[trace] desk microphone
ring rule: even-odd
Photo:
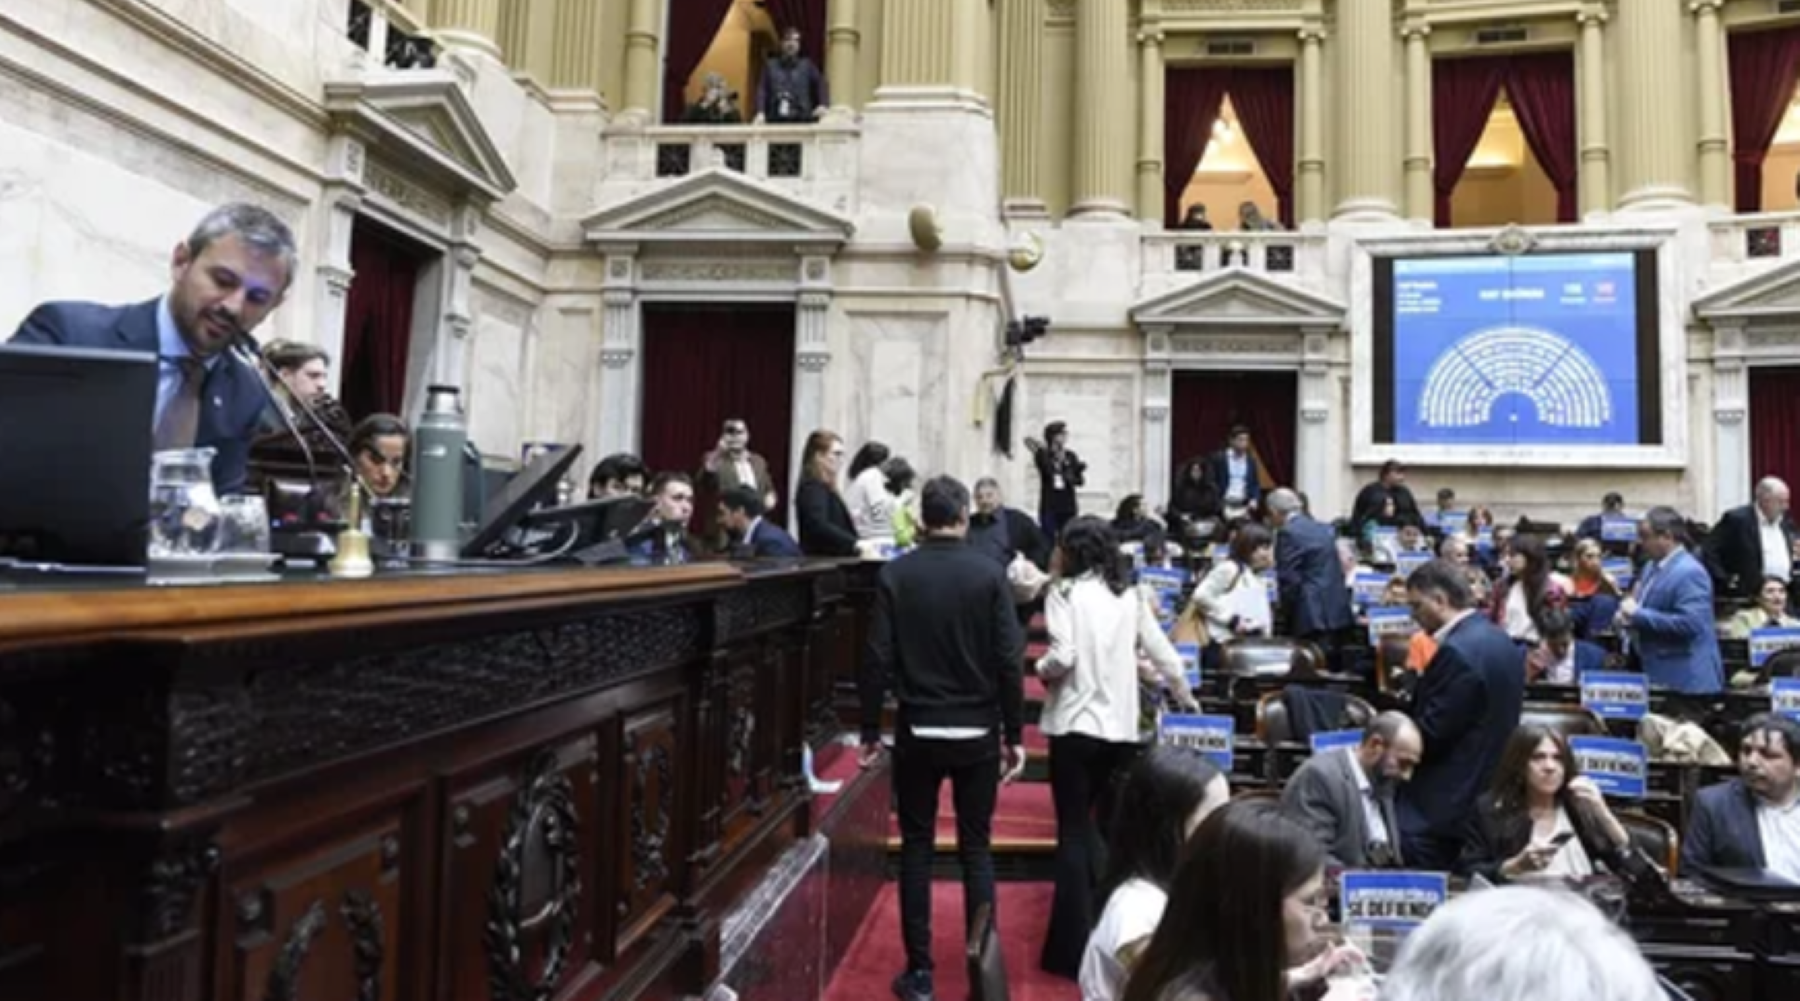
[[[238,329],[229,348],[233,358],[252,372],[289,433],[299,445],[306,459],[313,488],[317,489],[320,481],[312,448],[296,422],[289,403],[305,418],[309,426],[327,442],[347,475],[370,496],[375,496],[357,472],[354,459],[348,449],[307,401],[292,393],[279,392],[276,387],[282,383],[279,376],[265,358],[257,341],[247,332]]]

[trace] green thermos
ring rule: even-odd
[[[467,438],[466,425],[460,402],[460,390],[454,386],[430,385],[426,403],[415,434],[411,515],[412,559],[429,563],[453,562],[460,557],[463,490],[464,449]]]

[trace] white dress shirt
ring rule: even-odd
[[[893,516],[898,501],[887,491],[886,476],[879,466],[872,466],[857,475],[845,491],[843,498],[860,538],[866,540],[891,540],[895,533]]]
[[[1183,667],[1144,595],[1134,587],[1116,595],[1101,576],[1091,573],[1072,581],[1057,582],[1048,592],[1045,615],[1051,649],[1039,662],[1038,673],[1051,683],[1040,717],[1040,730],[1050,737],[1077,733],[1110,742],[1136,742],[1139,738],[1140,707],[1137,664],[1140,645],[1161,674],[1173,681],[1183,677]]]
[[[1123,994],[1127,971],[1119,956],[1120,949],[1154,934],[1167,904],[1167,895],[1164,890],[1145,880],[1131,879],[1122,884],[1110,895],[1086,946],[1079,971],[1079,983],[1082,1001],[1117,1001]]]
[[[1247,454],[1241,455],[1232,451],[1227,451],[1228,478],[1225,499],[1228,503],[1239,504],[1244,503],[1248,493],[1249,459]]]
[[[1350,766],[1357,783],[1363,807],[1368,834],[1367,841],[1369,845],[1388,844],[1390,839],[1382,811],[1371,782],[1361,764],[1355,757],[1358,748],[1352,747],[1343,747],[1340,752],[1351,758]]]
[[[1552,838],[1565,833],[1571,835],[1552,857],[1546,867],[1533,875],[1540,879],[1584,878],[1594,874],[1595,868],[1574,828],[1567,811],[1559,806],[1556,813],[1554,826],[1551,833]]]
[[[1758,512],[1759,535],[1762,553],[1763,576],[1787,581],[1791,574],[1791,551],[1780,520],[1768,521]],[[1756,587],[1755,582],[1743,582],[1747,585]]]
[[[1759,800],[1756,809],[1758,827],[1763,846],[1766,870],[1786,880],[1800,883],[1800,797],[1784,807]]]

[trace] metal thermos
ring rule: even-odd
[[[415,434],[411,518],[412,558],[419,562],[451,562],[459,558],[461,545],[460,528],[463,500],[464,447],[468,436],[457,387],[430,385],[427,400]]]

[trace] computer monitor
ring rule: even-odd
[[[463,559],[481,559],[512,528],[516,527],[530,510],[545,500],[554,497],[557,484],[581,453],[581,446],[572,446],[566,450],[544,453],[529,463],[499,493],[488,500],[480,524],[461,550]]]
[[[0,550],[0,557],[26,562],[90,566],[142,567],[146,561],[153,426],[158,376],[157,360],[153,354],[32,345],[0,345]]]

